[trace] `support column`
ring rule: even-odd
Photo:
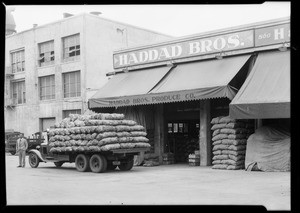
[[[157,104],[159,105],[155,105],[154,116],[154,123],[155,127],[154,134],[154,145],[155,153],[158,157],[159,155],[159,163],[162,164],[162,155],[164,151],[163,149],[164,145],[165,135],[165,124],[163,112],[163,104]]]
[[[210,123],[211,119],[210,112],[210,100],[208,99],[206,100],[201,100],[200,103],[200,124],[199,137],[200,157],[200,166],[210,166],[211,164],[211,138]]]

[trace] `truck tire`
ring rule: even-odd
[[[32,153],[30,153],[29,155],[28,162],[29,160],[29,165],[33,168],[37,168],[39,164],[39,159],[37,155],[38,154]]]
[[[89,164],[90,162],[90,168],[92,172],[99,173],[105,172],[107,168],[107,162],[106,158],[103,155],[95,154],[90,158]]]
[[[115,170],[117,166],[118,165],[114,165],[113,166],[112,161],[107,161],[107,170]]]
[[[75,159],[75,164],[77,171],[81,172],[85,172],[89,170],[89,156],[82,154],[78,154]]]
[[[120,166],[119,164],[118,167],[121,171],[127,171],[131,170],[134,164],[133,158],[132,160],[131,158],[126,161],[124,162],[121,162]]]
[[[60,167],[65,163],[62,161],[58,162],[54,162],[54,163],[56,167]]]

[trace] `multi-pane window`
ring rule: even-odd
[[[12,73],[14,73],[18,72],[25,71],[25,51],[23,50],[19,50],[21,51],[16,51],[11,53],[11,59]]]
[[[12,82],[12,95],[13,103],[16,104],[21,104],[26,103],[26,96],[25,85],[25,81],[20,81],[16,82]]]
[[[39,60],[39,66],[42,66],[54,64],[54,58],[55,60],[54,51],[54,41],[47,41],[49,42],[40,43],[39,46],[39,57],[38,62]]]
[[[64,98],[73,97],[77,97],[81,95],[81,88],[80,71],[75,71],[77,72],[73,72],[65,73],[63,75],[63,84]]]
[[[74,60],[79,58],[80,54],[80,39],[79,34],[75,34],[77,35],[74,35],[63,38],[63,59],[67,61],[70,60]]]
[[[63,118],[65,118],[69,116],[71,114],[81,114],[81,109],[77,109],[73,110],[63,110]]]
[[[39,86],[40,96],[40,100],[44,100],[55,99],[55,76],[53,75],[49,75],[51,76],[40,77],[39,80]]]

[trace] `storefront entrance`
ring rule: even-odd
[[[164,148],[164,153],[172,153],[174,156],[175,163],[188,163],[188,155],[193,153],[197,150],[199,150],[199,138],[200,118],[200,114],[199,101],[191,101],[189,102],[185,102],[173,103],[165,104],[164,108],[164,112],[166,124],[167,137],[165,141]]]
[[[170,152],[174,154],[175,163],[188,163],[188,155],[192,153],[194,153],[195,150],[199,150],[199,120],[175,120],[171,121],[168,121],[168,134],[166,148],[168,153],[171,153]]]

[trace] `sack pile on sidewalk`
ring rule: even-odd
[[[70,114],[67,118],[63,119],[62,122],[55,124],[55,128],[51,128],[49,131],[49,140],[50,152],[75,152],[92,151],[96,152],[101,151],[108,151],[113,149],[145,147],[150,147],[149,140],[146,136],[147,134],[144,127],[131,120],[125,120],[123,114],[93,113],[89,115]]]
[[[212,169],[225,169],[230,170],[245,169],[245,158],[247,138],[254,132],[254,128],[252,124],[247,120],[238,120],[232,119],[228,116],[220,116],[212,119],[211,124],[213,125],[211,129],[213,131],[212,136],[213,154]]]

